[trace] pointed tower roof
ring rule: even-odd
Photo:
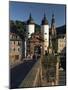
[[[52,16],[51,24],[54,24],[55,22],[55,18],[53,13]]]
[[[48,21],[45,14],[44,15],[41,25],[48,25]]]
[[[30,12],[29,18],[27,22],[27,24],[35,24],[35,23],[31,15],[31,14]]]
[[[55,18],[53,13],[52,15],[51,26],[51,32],[54,37],[56,37],[56,31],[55,22]]]

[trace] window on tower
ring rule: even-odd
[[[45,47],[47,47],[46,44]]]
[[[47,41],[47,39],[44,40]]]
[[[47,33],[44,34],[47,35]]]

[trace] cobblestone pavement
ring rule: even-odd
[[[59,73],[59,85],[62,86],[66,85],[66,74],[64,70],[60,70]]]

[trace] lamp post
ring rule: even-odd
[[[27,49],[26,38],[25,36],[25,59],[26,57]]]
[[[40,73],[41,83],[41,87],[42,85],[42,59],[43,55],[42,57],[43,52],[42,48],[43,49],[42,45],[40,48],[41,48],[41,53],[40,64]]]
[[[25,40],[24,45],[25,43],[25,59],[27,56],[27,43],[28,35],[26,31],[24,35]]]

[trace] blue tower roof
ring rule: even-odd
[[[42,21],[41,25],[48,25],[48,21],[45,14],[44,13],[44,17]]]
[[[35,23],[31,15],[31,14],[30,12],[29,18],[27,22],[27,24],[35,24]]]

